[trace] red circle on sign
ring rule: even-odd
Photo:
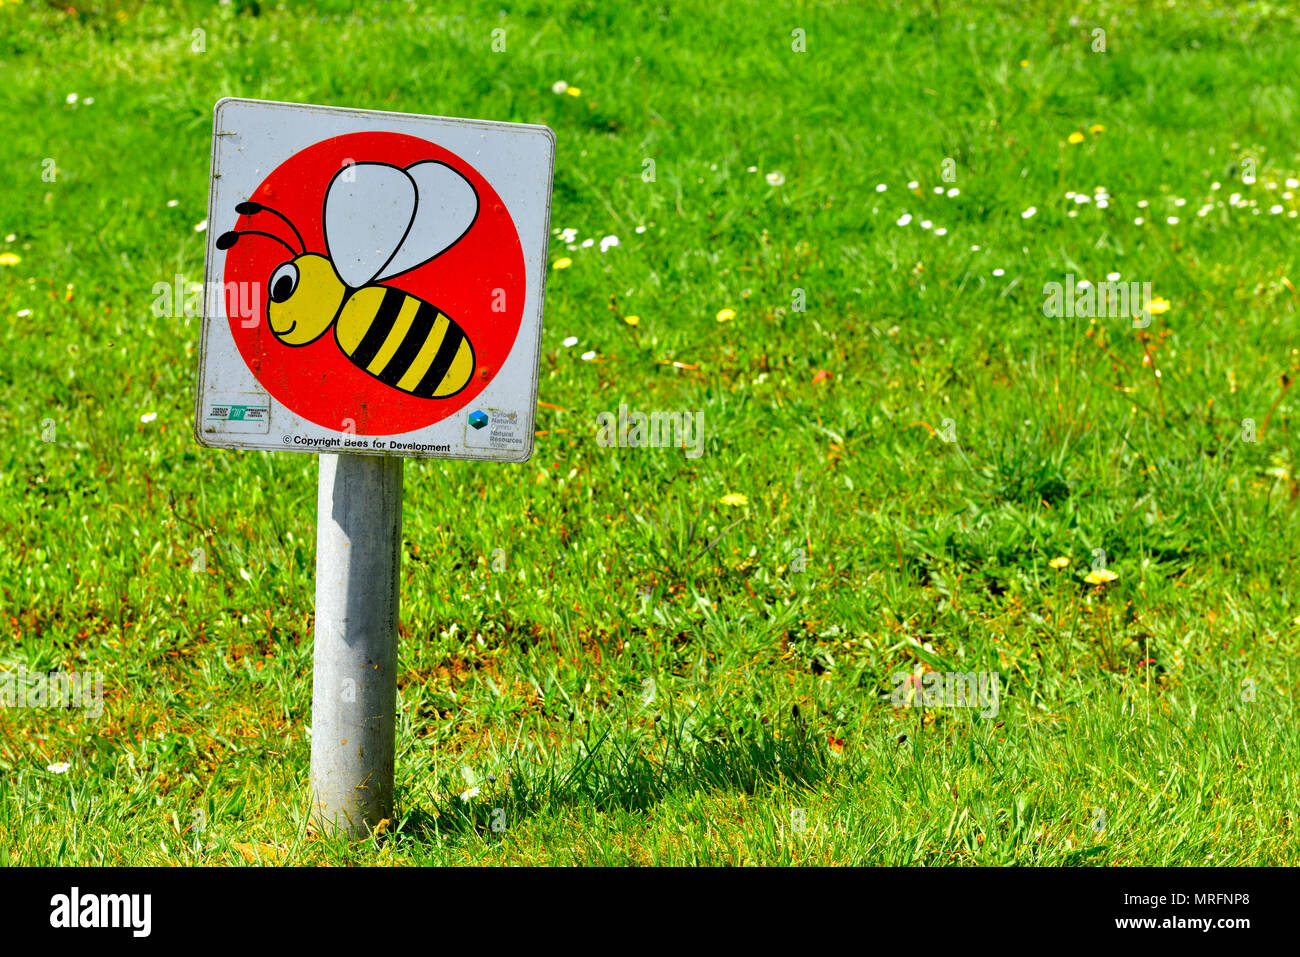
[[[304,148],[277,167],[248,199],[282,213],[300,233],[307,252],[328,257],[323,226],[324,195],[339,170],[357,163],[383,163],[402,168],[428,159],[445,163],[466,178],[478,195],[478,213],[467,233],[441,255],[409,272],[370,285],[395,288],[437,308],[462,329],[472,345],[475,359],[472,378],[460,392],[445,398],[421,398],[384,383],[353,363],[339,346],[330,330],[306,346],[287,346],[274,336],[267,318],[269,279],[276,268],[297,256],[275,241],[255,236],[242,237],[227,251],[223,278],[230,329],[241,355],[258,382],[284,406],[317,425],[339,431],[353,430],[362,436],[406,433],[439,422],[471,403],[500,369],[513,346],[522,318],[526,281],[522,248],[516,227],[501,198],[474,168],[454,153],[418,137],[388,132],[366,132],[341,135]],[[263,211],[239,216],[234,230],[271,233],[296,247],[293,230],[274,214]]]

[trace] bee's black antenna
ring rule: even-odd
[[[251,215],[264,211],[275,215],[288,225],[298,240],[300,247],[299,253],[305,253],[305,242],[293,223],[283,214],[276,210],[263,204],[251,201],[236,204],[235,211],[241,215]]]
[[[222,234],[216,241],[216,247],[220,250],[225,250],[234,246],[242,236],[258,236],[274,240],[287,248],[291,255],[296,257],[300,253],[292,248],[289,244],[282,239],[270,233],[252,230],[243,231],[229,231]]]

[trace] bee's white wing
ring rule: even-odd
[[[387,164],[366,162],[347,165],[335,175],[327,191],[324,204],[323,221],[326,245],[335,269],[344,283],[353,288],[359,288],[374,280],[399,250],[412,224],[416,209],[417,193],[415,182],[403,169]]]
[[[463,237],[476,219],[479,206],[478,196],[473,187],[464,176],[446,164],[436,161],[424,161],[408,167],[404,170],[417,189],[417,203],[409,229],[392,259],[379,272],[376,279],[387,279],[420,266],[444,252]]]

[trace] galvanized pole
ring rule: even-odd
[[[402,458],[354,454],[319,454],[311,778],[314,818],[329,834],[363,837],[381,820],[393,816],[396,688],[403,463]]]

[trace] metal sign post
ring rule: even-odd
[[[403,462],[402,458],[325,454],[319,456],[311,770],[314,817],[331,832],[360,837],[393,813],[396,685],[402,508]]]
[[[393,815],[397,650],[404,456],[522,463],[532,455],[555,139],[551,129],[537,126],[225,98],[215,106],[205,309],[195,421],[195,438],[207,447],[319,453],[311,782],[314,818],[328,833],[360,837]]]

